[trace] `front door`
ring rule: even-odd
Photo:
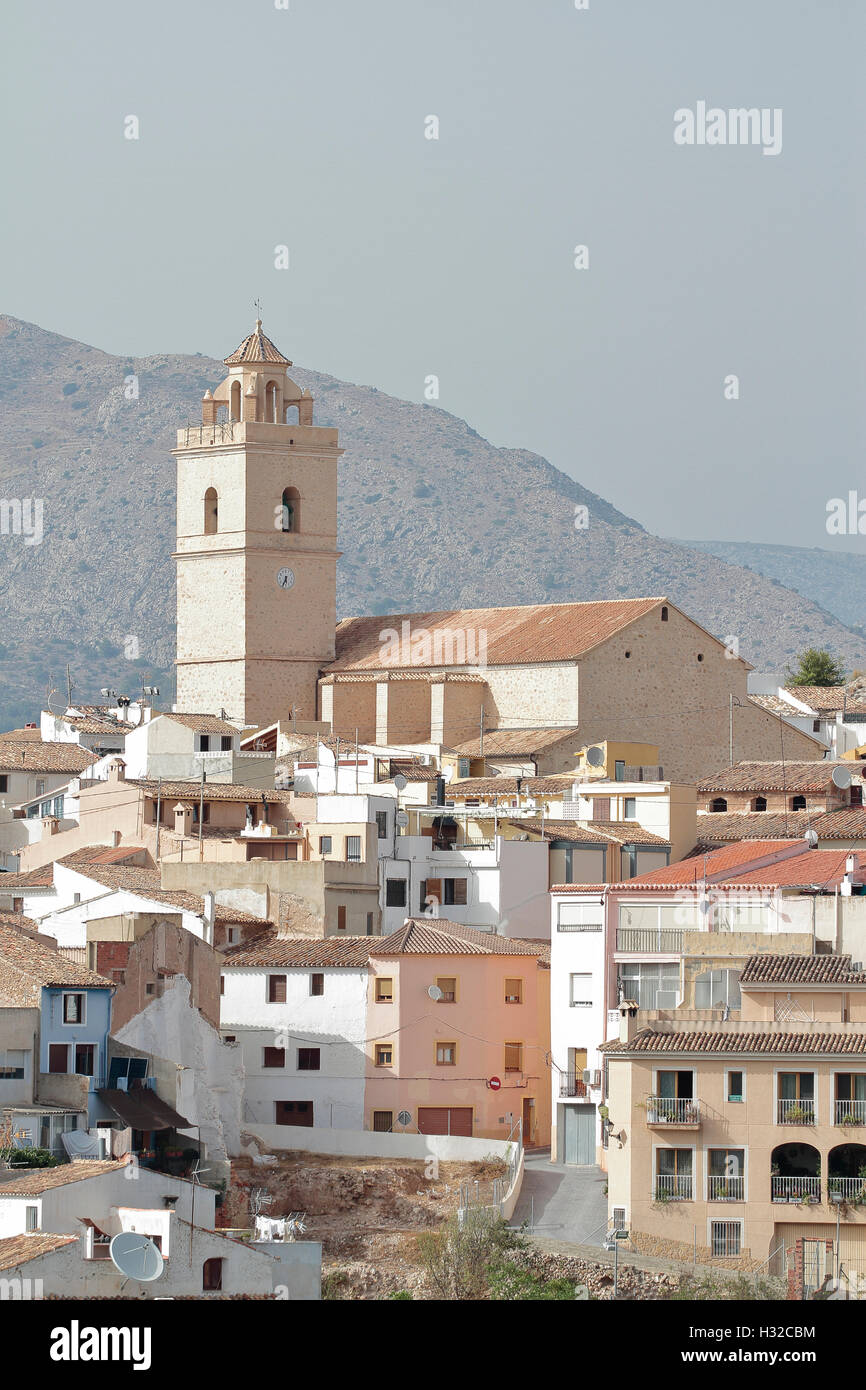
[[[535,1098],[524,1098],[522,1108],[522,1128],[523,1142],[525,1146],[532,1146],[535,1142]]]

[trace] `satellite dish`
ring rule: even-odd
[[[589,765],[595,767],[602,766],[604,762],[604,751],[602,747],[598,746],[592,746],[587,749],[586,754],[586,760]]]
[[[57,718],[66,712],[67,705],[61,694],[56,688],[52,688],[47,699],[48,711]]]
[[[837,788],[843,789],[850,786],[852,778],[852,773],[850,768],[838,766],[833,769],[831,776],[831,780]]]
[[[318,746],[318,753],[317,762],[319,767],[324,767],[333,768],[336,764],[336,759],[334,751],[327,747],[327,745],[320,743]]]
[[[394,776],[393,781],[394,787],[398,792],[402,792],[408,784],[407,779],[403,774],[399,773]]]
[[[445,783],[448,784],[454,779],[455,773],[455,768],[453,764],[447,764],[442,770],[441,774]]]
[[[430,986],[429,985],[427,993],[431,1000],[440,1001],[443,997],[443,990],[437,985],[434,984]]]
[[[405,1127],[410,1124],[412,1118],[410,1112],[401,1109],[397,1116],[398,1123]]]
[[[818,836],[816,831],[811,827],[804,833],[804,839],[810,848],[814,848],[818,842]]]
[[[109,1255],[116,1268],[125,1276],[141,1282],[151,1282],[160,1277],[164,1269],[164,1261],[161,1253],[152,1240],[141,1234],[131,1231],[126,1231],[114,1236],[109,1245]]]

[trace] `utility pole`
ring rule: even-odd
[[[733,766],[734,759],[733,752],[733,694],[729,692],[729,765]]]
[[[199,817],[199,843],[200,861],[203,861],[203,842],[202,838],[203,828],[204,785],[205,781],[205,770],[202,766],[200,792]]]
[[[161,815],[161,775],[158,779],[157,805],[156,814],[156,849],[155,858],[158,866],[159,860],[160,821]]]
[[[480,739],[479,756],[484,757],[484,707],[482,702],[480,717]]]
[[[72,685],[70,673],[70,666],[68,662],[66,666],[67,690],[67,709],[72,705]]]
[[[356,726],[355,735],[355,793],[358,794],[359,788],[359,773],[358,769],[359,747],[359,731]]]

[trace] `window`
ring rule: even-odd
[[[18,1050],[11,1050],[0,1054],[0,1080],[24,1080],[26,1052]]]
[[[744,1176],[745,1172],[745,1149],[712,1148],[708,1150],[707,1169],[707,1199],[711,1201],[743,1201],[745,1194]]]
[[[28,1205],[25,1209],[25,1229],[28,1233],[39,1229],[39,1207],[35,1205]]]
[[[310,978],[310,996],[320,996],[324,995],[324,973],[314,972]]]
[[[8,783],[9,779],[7,774],[0,774],[0,793],[4,793],[9,790]]]
[[[792,798],[791,808],[795,811],[808,809],[805,796],[801,795],[797,795]]]
[[[284,1068],[285,1064],[285,1049],[280,1047],[265,1047],[263,1050],[263,1067],[267,1069],[270,1068]]]
[[[744,1073],[741,1071],[728,1071],[727,1076],[726,1094],[728,1103],[743,1102],[745,1093],[744,1088]]]
[[[36,785],[36,793],[37,797],[43,795],[45,791],[45,784],[44,780],[37,780]]]
[[[570,1003],[572,1007],[591,1007],[592,1003],[592,978],[591,973],[571,973],[570,978]]]
[[[407,881],[402,878],[391,878],[386,880],[386,907],[406,907],[406,899]]]
[[[779,1072],[777,1083],[777,1119],[780,1124],[802,1125],[815,1123],[815,1079],[813,1073],[799,1073]]]
[[[206,734],[201,734],[199,738],[199,751],[206,752],[210,750],[210,736]]]
[[[850,792],[850,805],[855,806],[861,806],[863,803],[863,790],[862,785],[856,785],[851,787]]]
[[[375,983],[375,998],[376,1002],[393,1002],[393,978],[389,977],[377,977]]]
[[[384,810],[375,812],[378,839],[383,839],[387,837],[388,819],[388,813]]]
[[[374,927],[374,916],[373,912],[368,912],[366,915],[366,933],[369,937],[375,934]]]
[[[233,737],[230,735],[221,735],[221,751],[228,752],[232,751],[233,745]]]
[[[464,878],[446,879],[444,881],[444,901],[446,905],[465,905],[467,901],[467,880]]]
[[[289,487],[283,490],[281,512],[282,510],[281,528],[284,533],[295,533],[299,532],[300,508],[300,498],[297,489]]]
[[[523,1002],[522,995],[523,982],[522,979],[513,979],[505,979],[505,1002],[508,1004],[519,1004]]]
[[[323,856],[332,852],[332,837],[328,835],[319,837],[319,853]]]
[[[695,982],[695,1009],[713,1009],[726,1008],[739,1009],[741,1005],[741,997],[739,985],[740,972],[732,969],[706,971],[699,975]]]
[[[611,1221],[613,1230],[622,1230],[626,1228],[626,1211],[625,1207],[613,1207]]]
[[[314,1126],[314,1112],[313,1101],[275,1101],[275,1123],[279,1125],[310,1127]]]
[[[691,1149],[658,1149],[656,1153],[655,1200],[693,1200],[693,1154]]]
[[[207,489],[204,498],[204,535],[216,534],[218,530],[218,493],[213,487]]]
[[[220,979],[220,995],[224,997],[225,991],[225,976],[221,974]],[[120,982],[123,983],[123,981]]]
[[[504,1069],[506,1073],[519,1073],[523,1071],[523,1044],[520,1042],[506,1042],[504,1049]]]
[[[821,723],[820,719],[816,718],[813,722],[812,728],[814,733],[820,733]]]
[[[346,856],[348,862],[361,862],[361,837],[352,835],[354,836],[347,836],[346,843]]]
[[[740,1221],[711,1221],[711,1249],[713,1257],[731,1257],[740,1255],[742,1226]]]
[[[625,781],[625,760],[616,759],[614,766],[615,771],[614,780],[617,781]]]
[[[459,779],[465,779],[470,777],[471,773],[470,768],[471,768],[470,759],[467,757],[459,757],[457,761],[457,775]]]
[[[63,1044],[49,1044],[49,1073],[54,1074],[67,1074],[68,1070],[69,1050],[67,1045]]]
[[[661,609],[661,622],[668,622],[668,607],[664,604]]]
[[[297,1064],[298,1070],[312,1071],[316,1071],[320,1070],[320,1048],[303,1047],[298,1049],[298,1060]]]
[[[95,1049],[95,1044],[75,1044],[75,1061],[74,1070],[75,1074],[91,1077],[94,1075]]]
[[[268,1002],[275,1003],[285,1003],[287,998],[287,976],[282,974],[271,974],[268,978]]]
[[[702,653],[698,653],[697,656],[697,660],[699,663],[704,661],[703,660],[704,658]]]
[[[624,800],[624,819],[636,819],[636,810],[637,800],[633,797],[626,797]]]
[[[372,1127],[374,1132],[391,1132],[393,1127],[393,1112],[389,1111],[373,1111],[373,1125]]]
[[[79,1024],[84,1022],[86,1013],[85,998],[84,993],[63,994],[63,1023],[68,1024]]]
[[[240,942],[241,935],[240,928],[236,926],[226,928],[226,941],[228,945],[234,945]]]
[[[620,850],[621,866],[621,877],[624,882],[636,876],[637,872],[637,850],[635,846],[631,845],[623,845]]]
[[[393,1045],[389,1043],[385,1044],[377,1044],[375,1048],[375,1066],[389,1066],[393,1065]]]
[[[456,977],[436,977],[436,984],[442,993],[442,997],[438,1002],[456,1002]]]
[[[223,1286],[222,1280],[223,1264],[222,1258],[211,1258],[204,1261],[203,1267],[202,1288],[204,1292],[212,1292],[221,1291]]]
[[[426,915],[429,914],[431,909],[435,909],[442,900],[442,879],[428,879],[420,881],[419,898],[419,910]],[[434,910],[432,915],[438,915]]]
[[[765,797],[761,796],[754,797],[752,804],[752,810],[756,812],[766,812],[767,808],[767,801]]]
[[[610,797],[594,797],[592,801],[592,821],[610,821]]]
[[[728,807],[726,798],[721,797],[712,799],[709,810],[713,813],[722,813],[727,812]]]
[[[58,819],[62,819],[64,812],[64,796],[61,795],[53,799],[52,806],[52,814]]]
[[[652,1010],[676,1007],[679,997],[680,967],[675,963],[653,963],[620,963],[618,980],[620,999],[634,999],[641,1010]]]
[[[337,927],[338,931],[345,931],[347,920],[347,910],[345,905],[339,905],[337,909]]]
[[[454,1066],[456,1063],[456,1042],[443,1042],[436,1044],[436,1066]]]

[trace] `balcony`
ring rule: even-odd
[[[585,1098],[589,1097],[589,1089],[581,1077],[573,1073],[562,1073],[560,1077],[560,1097]]]
[[[663,1126],[667,1128],[677,1128],[698,1129],[701,1124],[700,1103],[694,1099],[676,1098],[657,1096],[649,1096],[646,1101],[647,1119],[647,1126]]]
[[[789,1176],[771,1175],[771,1202],[776,1203],[801,1203],[805,1201],[820,1203],[821,1199],[821,1178],[817,1176]]]
[[[616,935],[616,951],[621,952],[630,952],[644,954],[677,954],[682,952],[683,942],[683,928],[640,928],[618,927]]]
[[[835,1125],[847,1128],[866,1125],[866,1100],[835,1100],[834,1121]]]
[[[866,1203],[866,1177],[850,1176],[835,1177],[831,1176],[828,1180],[828,1195],[835,1193],[840,1194],[845,1203],[851,1205],[858,1205]]]
[[[777,1104],[777,1122],[781,1125],[807,1125],[811,1126],[815,1124],[815,1103],[813,1099],[778,1099]]]
[[[708,1175],[708,1201],[744,1201],[744,1178],[739,1176]]]
[[[689,1201],[693,1200],[693,1179],[691,1174],[656,1174],[654,1188],[654,1201],[666,1202],[674,1200]]]

